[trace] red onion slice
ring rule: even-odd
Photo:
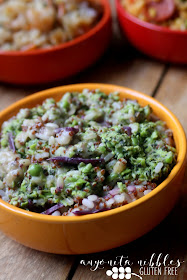
[[[101,209],[84,210],[78,210],[74,212],[73,212],[76,216],[80,216],[85,215],[98,213],[110,210],[109,208],[103,208]]]
[[[127,126],[123,126],[123,129],[128,136],[131,136],[132,134],[132,132],[131,127]]]
[[[100,123],[101,126],[106,127],[108,128],[112,126],[112,124],[110,122],[106,121]]]
[[[64,205],[60,203],[59,203],[55,205],[41,213],[41,214],[50,215],[57,210],[63,207]]]
[[[14,152],[16,151],[13,137],[12,133],[10,132],[8,135],[8,140],[10,149]]]
[[[65,163],[69,164],[76,165],[82,162],[86,164],[91,163],[92,165],[96,165],[101,164],[105,162],[103,158],[97,159],[91,159],[77,158],[61,157],[51,157],[53,158],[49,158],[48,161],[52,161],[56,162],[54,161],[61,163]]]

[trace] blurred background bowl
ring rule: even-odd
[[[111,36],[111,14],[108,0],[89,0],[95,3],[99,3],[101,5],[103,12],[102,17],[95,27],[86,33],[71,41],[46,49],[40,49],[26,52],[16,51],[0,51],[0,81],[16,84],[35,84],[51,82],[71,76],[81,71],[92,64],[103,54],[109,43]]]
[[[124,9],[120,3],[120,0],[115,0],[116,2],[117,13],[120,25],[124,33],[128,39],[130,43],[136,47],[139,50],[146,54],[155,58],[166,62],[170,62],[183,64],[187,64],[187,31],[174,30],[154,24],[149,23],[141,20],[130,14]]]

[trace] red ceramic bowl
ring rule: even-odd
[[[144,53],[148,55],[166,62],[182,63],[183,64],[187,63],[187,31],[178,31],[152,24],[141,20],[126,12],[124,8],[120,5],[121,0],[115,0],[116,2],[117,12],[120,24],[125,34],[130,42],[138,49]]]
[[[48,49],[41,49],[27,52],[15,51],[0,51],[0,81],[18,84],[36,84],[50,82],[70,76],[79,72],[95,62],[104,52],[110,40],[111,34],[111,17],[110,6],[107,0],[89,0],[98,3],[103,7],[103,15],[98,24],[85,34],[69,42],[58,45]]]

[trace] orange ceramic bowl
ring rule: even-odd
[[[163,105],[154,99],[136,91],[122,87],[113,85],[97,84],[79,84],[60,87],[47,90],[29,96],[15,103],[0,113],[0,124],[17,113],[21,108],[32,107],[40,103],[47,98],[52,97],[59,100],[66,91],[81,91],[85,88],[94,89],[98,88],[108,93],[116,91],[120,92],[121,98],[125,98],[136,99],[143,106],[150,104],[153,109],[154,113],[167,123],[168,127],[173,130],[178,156],[177,163],[167,178],[155,189],[150,193],[136,201],[119,208],[100,213],[81,216],[64,216],[58,217],[39,214],[20,209],[5,202],[0,199],[0,229],[7,235],[20,243],[35,249],[47,252],[61,254],[86,254],[110,249],[125,244],[134,240],[148,232],[161,222],[168,214],[175,204],[180,194],[180,188],[185,166],[186,148],[186,139],[184,131],[178,119]]]
[[[50,82],[68,77],[81,71],[96,61],[104,52],[110,40],[111,34],[111,14],[108,0],[89,0],[101,4],[103,12],[102,17],[95,27],[83,35],[71,41],[46,49],[41,49],[30,51],[0,51],[0,81],[17,84],[36,84]]]

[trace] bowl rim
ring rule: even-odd
[[[185,35],[183,36],[187,36],[187,31],[177,30],[173,30],[168,27],[165,27],[161,26],[151,23],[144,21],[136,17],[128,12],[127,11],[121,4],[121,0],[115,0],[117,9],[120,14],[125,18],[126,18],[130,21],[131,21],[136,24],[140,26],[148,29],[153,31],[160,32],[167,34],[174,34],[180,36]]]
[[[10,56],[28,56],[41,55],[69,48],[75,46],[80,43],[88,39],[94,35],[102,29],[107,23],[110,20],[111,16],[111,11],[110,6],[108,0],[89,0],[89,1],[97,3],[102,6],[103,10],[103,13],[101,18],[96,25],[87,32],[82,35],[78,36],[78,37],[67,42],[63,43],[44,49],[37,49],[29,51],[19,51],[21,50],[15,51],[1,51],[0,49],[0,57],[3,56],[3,57]]]
[[[81,216],[59,216],[43,215],[38,213],[32,212],[27,211],[12,205],[0,199],[0,208],[4,209],[20,217],[24,216],[30,219],[41,222],[56,223],[72,223],[87,222],[109,217],[116,214],[126,211],[139,206],[148,200],[152,198],[160,192],[176,177],[183,167],[185,163],[186,159],[187,146],[186,145],[186,138],[184,130],[177,117],[168,109],[162,104],[154,98],[147,95],[138,91],[121,86],[109,84],[93,83],[86,83],[84,84],[78,84],[62,86],[49,89],[32,94],[18,101],[7,107],[7,108],[0,112],[0,119],[3,115],[7,115],[14,111],[19,107],[25,108],[26,104],[36,99],[36,106],[37,104],[37,98],[41,98],[44,99],[48,98],[53,94],[59,94],[64,92],[73,91],[80,91],[86,88],[91,89],[97,89],[106,90],[112,92],[118,91],[122,93],[126,93],[131,96],[130,98],[134,99],[139,98],[143,99],[145,103],[156,106],[157,110],[160,110],[166,114],[168,118],[174,122],[177,129],[177,133],[180,135],[179,140],[178,162],[173,168],[167,178],[153,190],[150,193],[135,201],[120,207],[103,212]]]

